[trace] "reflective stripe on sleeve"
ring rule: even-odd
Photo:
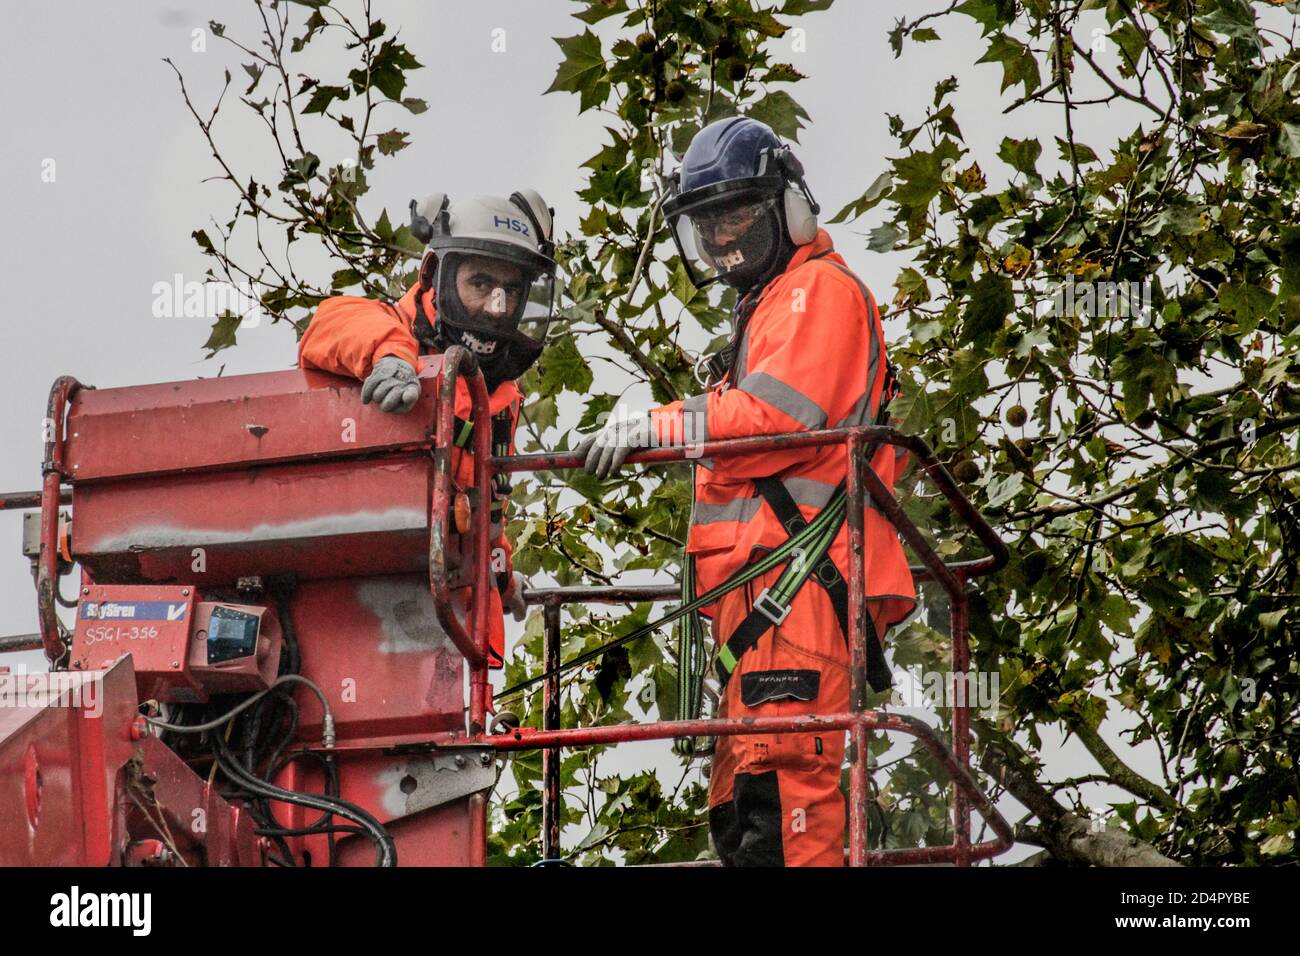
[[[815,401],[784,382],[765,372],[756,372],[748,376],[738,388],[770,405],[808,429],[819,429],[824,427],[827,419],[824,411]]]

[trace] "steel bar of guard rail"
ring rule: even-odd
[[[995,832],[997,838],[971,847],[966,860],[992,857],[1010,847],[1014,837],[1010,826],[971,775],[969,769],[961,764],[927,724],[915,717],[870,710],[855,713],[804,716],[685,720],[550,730],[520,728],[500,734],[481,736],[474,739],[456,738],[446,741],[451,747],[490,748],[503,752],[600,745],[666,739],[683,736],[761,735],[787,733],[825,733],[830,731],[879,730],[913,735],[946,770],[957,788],[966,794]],[[860,852],[867,865],[884,863],[901,864],[952,862],[954,846]]]
[[[854,462],[868,443],[883,443],[906,448],[988,550],[986,557],[947,564],[937,555],[870,467],[851,468],[847,478],[851,621],[851,708],[862,715],[843,724],[852,737],[853,757],[850,774],[849,863],[855,865],[954,862],[959,865],[998,854],[1012,845],[1011,829],[969,774],[969,702],[964,694],[957,697],[952,729],[953,749],[945,750],[925,724],[921,733],[892,722],[893,717],[865,710],[866,690],[863,499],[866,494],[921,559],[922,565],[911,569],[916,579],[936,581],[950,597],[953,647],[953,680],[964,679],[969,662],[966,581],[997,570],[1009,560],[1007,548],[919,437],[901,435],[883,426],[861,426],[782,435],[722,440],[692,446],[646,450],[629,456],[628,463],[656,463],[840,443],[845,443]],[[916,850],[868,851],[869,754],[867,732],[873,728],[914,733],[943,763],[954,783],[954,844]],[[771,732],[794,729],[783,723],[771,730],[760,729],[764,721],[663,722],[592,729],[597,734],[559,730],[551,679],[544,691],[543,730],[514,734],[528,749],[561,747],[668,737]],[[557,606],[566,603],[617,603],[678,598],[678,589],[664,584],[621,587],[578,587],[525,590],[525,600],[545,606],[545,669],[552,670],[559,661],[560,627]],[[496,457],[493,468],[508,472],[575,468],[583,463],[571,452]],[[972,847],[969,830],[972,805],[979,809],[997,837]],[[560,794],[549,784],[544,791],[544,820],[558,820]],[[559,855],[558,833],[544,835],[546,858]],[[479,742],[509,750],[500,737],[485,737]]]
[[[469,735],[482,736],[486,726],[486,712],[491,693],[488,670],[488,592],[490,583],[491,432],[486,383],[471,354],[461,346],[453,346],[443,353],[443,367],[439,382],[433,486],[430,518],[430,585],[438,619],[470,665]],[[472,587],[470,634],[466,633],[452,605],[446,559],[449,539],[447,522],[452,509],[451,479],[456,385],[463,373],[471,401],[474,487],[477,491],[479,505],[471,511]],[[470,866],[482,866],[486,864],[487,802],[485,793],[478,792],[468,797],[470,826]]]
[[[865,711],[868,686],[866,678],[867,663],[866,646],[867,635],[865,593],[865,541],[862,467],[859,463],[863,448],[860,434],[851,434],[847,441],[846,505],[849,560],[848,593],[848,636],[850,652],[850,710],[855,713]],[[866,729],[861,722],[855,722],[849,730],[853,756],[850,768],[849,805],[849,865],[865,866],[868,849],[869,751]]]
[[[40,632],[44,652],[52,666],[63,656],[65,649],[60,635],[56,601],[58,584],[58,534],[59,508],[63,497],[61,485],[64,480],[73,477],[65,471],[64,457],[65,439],[65,416],[68,405],[81,386],[74,377],[64,376],[56,379],[49,394],[44,425],[46,439],[42,467],[43,481],[40,505],[40,542],[36,583]]]
[[[558,669],[560,665],[560,604],[558,600],[550,600],[543,604],[544,628],[543,666],[548,675],[543,687],[543,728],[550,730],[559,729],[561,716],[561,696]],[[562,803],[561,771],[562,755],[558,748],[549,748],[543,751],[543,812],[542,827],[543,859],[558,859],[561,852],[561,825],[560,814]]]
[[[0,492],[0,511],[9,510],[22,510],[37,509],[42,506],[44,491],[40,490],[4,493]],[[59,504],[70,504],[72,500],[72,493],[70,488],[61,488],[59,498]]]
[[[0,654],[12,652],[35,650],[43,648],[43,642],[40,633],[32,634],[11,635],[0,637]]]

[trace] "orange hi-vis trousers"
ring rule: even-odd
[[[724,866],[842,866],[844,861],[846,803],[840,787],[846,733],[718,736],[709,781],[709,825],[714,845]],[[850,654],[827,592],[810,578],[795,596],[785,621],[769,630],[741,659],[724,688],[718,718],[779,717],[846,712],[849,708]],[[779,567],[722,597],[715,609],[713,632],[717,641],[725,642],[749,612],[755,596],[775,582],[783,569]],[[869,606],[880,634],[877,607]]]

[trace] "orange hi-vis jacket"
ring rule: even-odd
[[[652,415],[660,444],[688,443],[876,423],[888,368],[882,324],[874,299],[849,270],[823,229],[812,242],[798,248],[785,270],[763,289],[739,341],[734,371],[708,392],[654,409]],[[812,521],[846,475],[846,446],[834,445],[776,450],[695,462],[695,501],[686,549],[695,557],[698,594],[715,587],[757,556],[754,549],[775,549],[789,537],[785,530],[751,479],[777,475],[807,520]],[[866,590],[880,632],[909,615],[916,603],[915,587],[897,532],[868,499],[864,514]],[[906,464],[906,453],[884,443],[870,461],[876,474],[890,491]],[[847,581],[849,572],[847,523],[832,544],[830,555]],[[714,634],[720,644],[730,636]]]
[[[421,372],[420,347],[414,331],[419,291],[418,282],[395,304],[353,296],[335,296],[320,302],[299,345],[299,367],[318,369],[364,381],[380,358],[392,355],[405,360]],[[491,591],[488,616],[490,667],[503,667],[504,635],[501,595],[512,587],[511,545],[504,532],[507,486],[495,491],[500,510],[493,506],[493,553],[491,559],[499,589]],[[493,423],[493,442],[501,454],[514,454],[514,437],[522,396],[515,381],[505,381],[489,394],[489,409]],[[453,482],[461,489],[472,488],[474,459],[467,443],[458,442],[452,453]],[[466,382],[458,380],[454,414],[460,422],[467,422],[471,414],[471,400]],[[470,587],[452,593],[465,622],[470,621],[469,607]],[[426,288],[419,303],[431,326],[435,320],[433,291]],[[457,424],[458,438],[468,434]],[[452,533],[453,547],[460,537]],[[448,555],[454,562],[460,555]]]

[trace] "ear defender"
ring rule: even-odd
[[[554,254],[553,232],[553,209],[547,206],[538,192],[531,189],[521,189],[511,194],[510,201],[525,214],[536,233],[540,252],[549,258]]]
[[[445,193],[433,193],[418,201],[413,199],[410,203],[411,225],[412,235],[426,245],[435,235],[446,234],[449,230],[449,199]]]
[[[776,159],[787,184],[783,198],[784,210],[789,238],[796,245],[803,245],[811,242],[817,237],[819,206],[813,198],[804,178],[804,167],[788,146],[776,151]]]
[[[788,185],[784,192],[784,211],[789,238],[796,245],[804,245],[814,241],[818,232],[818,221],[816,211],[803,191],[794,185]]]

